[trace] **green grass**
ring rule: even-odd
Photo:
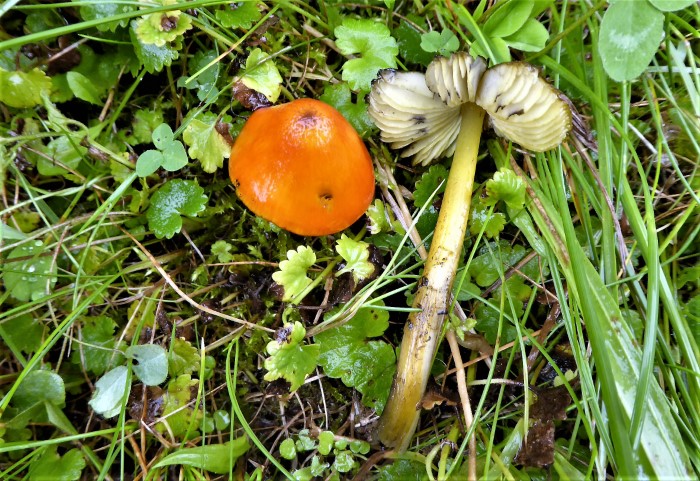
[[[396,2],[369,1],[360,6],[331,2],[265,2],[231,11],[230,2],[202,0],[167,4],[137,2],[0,2],[0,344],[0,479],[128,479],[354,479],[466,479],[471,468],[483,479],[693,479],[700,473],[700,272],[698,268],[700,123],[699,5],[663,14],[663,39],[643,74],[622,82],[611,80],[600,52],[610,47],[601,32],[607,3],[547,2],[535,16],[549,35],[544,44],[524,53],[508,35],[494,35],[486,2]],[[473,46],[496,62],[510,57],[532,63],[569,98],[577,113],[576,127],[560,148],[543,154],[529,154],[485,131],[481,144],[473,204],[487,197],[486,184],[500,168],[514,171],[527,188],[523,208],[483,205],[484,218],[471,220],[458,269],[456,298],[444,336],[455,336],[460,348],[441,342],[433,367],[438,403],[425,412],[406,453],[383,451],[374,433],[394,366],[377,372],[374,350],[398,347],[423,266],[421,243],[430,244],[442,196],[439,179],[383,145],[367,117],[364,91],[352,91],[347,75],[371,79],[382,66],[371,40],[351,55],[338,46],[336,28],[348,19],[373,19],[399,41],[396,68],[423,71],[432,54],[420,48],[421,32],[451,30],[460,40],[460,51]],[[254,216],[236,197],[221,150],[194,151],[188,137],[212,146],[224,129],[234,140],[250,112],[230,90],[245,74],[279,91],[279,103],[300,97],[321,98],[337,107],[360,131],[374,158],[380,207],[344,233],[368,244],[376,275],[358,285],[334,274],[348,262],[335,249],[339,235],[313,239],[294,236]],[[286,322],[302,322],[308,334],[299,346],[323,345],[370,308],[388,312],[389,328],[362,338],[367,358],[353,357],[352,374],[374,373],[369,385],[330,376],[321,362],[300,375],[305,384],[291,394],[285,380],[266,381],[266,347]],[[154,233],[167,227],[147,217],[153,196],[176,178],[203,187],[206,202],[176,216],[183,224],[168,238]],[[134,172],[139,154],[154,148],[150,132],[165,122],[189,151],[185,168],[140,177]],[[316,254],[302,302],[284,303],[272,276],[288,253],[303,244]],[[172,38],[159,31],[165,46],[146,47],[129,22],[182,9],[192,27]],[[161,385],[144,387],[125,350],[144,343],[160,346],[168,367],[148,366],[168,377]],[[473,424],[467,430],[453,356],[456,349],[463,358]],[[112,394],[96,393],[96,383],[115,368],[124,373]],[[221,459],[219,446],[247,438],[248,449]],[[112,415],[99,415],[89,402],[95,398],[114,402]],[[20,94],[10,95],[9,73],[26,72]],[[258,47],[267,61],[246,69],[246,57]],[[295,443],[296,455],[281,457],[280,446],[287,438]],[[89,10],[97,4],[125,6],[126,11]],[[333,432],[331,447],[318,443],[323,431]],[[276,85],[270,64],[284,79]]]

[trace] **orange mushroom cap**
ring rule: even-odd
[[[350,226],[366,211],[374,196],[374,174],[371,158],[362,140],[347,120],[334,108],[320,101],[311,99],[298,99],[289,103],[257,110],[250,116],[233,145],[229,162],[229,173],[238,195],[245,205],[256,214],[293,233],[308,236],[321,236],[338,232]]]

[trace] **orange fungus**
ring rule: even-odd
[[[229,173],[238,195],[245,205],[256,214],[293,233],[308,236],[320,236],[336,233],[350,226],[366,211],[374,196],[374,176],[372,162],[366,147],[355,130],[337,110],[321,101],[310,99],[299,99],[289,103],[257,110],[251,115],[234,143],[229,162]]]

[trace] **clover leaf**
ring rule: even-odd
[[[299,246],[296,251],[290,249],[287,253],[287,259],[279,263],[279,271],[272,273],[272,279],[284,289],[283,301],[291,301],[297,303],[302,299],[294,299],[300,294],[312,283],[311,279],[306,275],[308,270],[316,261],[316,255],[311,247]]]
[[[192,119],[183,133],[183,140],[189,147],[188,152],[190,157],[199,160],[205,172],[212,173],[223,166],[224,158],[228,158],[230,154],[230,147],[223,135],[221,135],[217,129],[218,119],[214,114],[209,113],[196,119]]]
[[[175,179],[164,184],[151,198],[151,204],[147,213],[148,224],[158,238],[170,238],[182,229],[182,222],[181,215],[195,216],[204,209],[207,199],[203,189],[194,181]]]
[[[664,35],[664,14],[645,1],[635,2],[634,8],[629,8],[629,3],[625,2],[611,3],[603,16],[600,27],[600,32],[598,45],[603,66],[606,72],[615,81],[627,81],[632,80],[642,74],[653,58]]]
[[[398,46],[395,39],[391,37],[389,29],[383,24],[367,19],[348,19],[335,29],[336,45],[344,55],[359,55],[359,58],[354,58],[346,62],[342,68],[342,79],[348,82],[353,90],[360,91],[370,91],[371,82],[375,79],[379,70],[386,68],[397,68],[396,57],[398,53]]]
[[[453,32],[449,30],[445,30],[441,32],[431,31],[421,35],[421,48],[427,52],[436,53],[443,56],[451,54],[459,49],[459,40]]]
[[[374,308],[364,308],[359,310],[351,320],[342,326],[327,330],[315,336],[314,340],[320,348],[319,362],[328,376],[341,379],[346,386],[353,387],[363,394],[362,401],[366,406],[374,408],[378,413],[382,411],[387,400],[395,369],[395,354],[392,346],[381,340],[368,340],[371,338],[381,336],[388,327],[389,314],[385,310]]]
[[[148,150],[142,153],[137,160],[136,167],[136,172],[139,176],[143,177],[153,174],[160,166],[169,171],[176,171],[183,167],[189,162],[183,144],[179,141],[174,140],[173,132],[169,125],[165,124],[161,124],[152,132],[152,139],[154,144],[158,150]]]
[[[267,344],[266,349],[270,357],[265,360],[264,367],[268,370],[263,379],[270,381],[282,378],[286,380],[291,384],[290,391],[294,391],[300,387],[306,378],[316,367],[316,363],[319,353],[319,346],[314,344],[308,345],[303,345],[303,341],[306,331],[303,325],[298,321],[293,324],[286,324],[276,334],[276,340],[271,341]]]
[[[336,275],[340,275],[347,272],[352,273],[353,279],[357,283],[371,276],[375,272],[375,267],[372,263],[368,261],[369,255],[369,243],[354,240],[343,234],[336,244],[336,250],[341,257],[346,261],[346,265]]]

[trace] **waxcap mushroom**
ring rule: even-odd
[[[288,103],[256,110],[249,118],[234,143],[229,161],[229,173],[238,195],[245,205],[256,214],[293,233],[308,236],[329,235],[345,229],[361,217],[373,200],[375,187],[372,161],[363,141],[352,126],[336,109],[321,101],[310,99],[298,99]]]
[[[496,133],[532,151],[545,151],[560,145],[571,127],[571,112],[558,91],[541,78],[534,67],[522,62],[503,63],[487,69],[484,59],[475,59],[464,52],[458,52],[449,57],[437,57],[428,67],[426,74],[411,72],[382,71],[373,86],[369,99],[369,114],[381,131],[381,139],[395,149],[405,148],[401,155],[405,157],[414,156],[413,163],[426,165],[440,157],[453,155],[461,119],[461,106],[469,102],[474,103],[485,110]]]

